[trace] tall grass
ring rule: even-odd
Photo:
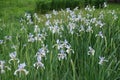
[[[46,80],[119,80],[120,78],[120,57],[119,53],[120,47],[120,21],[119,10],[107,10],[107,8],[104,9],[99,11],[94,9],[94,7],[87,6],[84,10],[80,10],[76,8],[74,10],[70,10],[68,7],[66,10],[58,11],[53,10],[53,12],[49,14],[47,14],[40,16],[35,13],[33,16],[31,14],[27,13],[21,18],[20,23],[17,24],[13,23],[5,24],[3,20],[1,20],[0,34],[0,71],[1,71],[0,75],[0,79],[3,80],[39,80],[37,79]]]

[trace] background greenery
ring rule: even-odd
[[[6,21],[10,21],[14,22],[15,21],[19,21],[20,17],[23,15],[24,15],[25,12],[34,12],[35,6],[35,2],[37,1],[33,0],[26,0],[28,1],[20,0],[0,0],[0,18],[4,19]]]
[[[97,8],[102,8],[103,7],[103,3],[107,1],[105,0],[45,0],[47,1],[43,0],[37,0],[36,5],[36,10],[39,11],[40,9],[40,12],[44,13],[50,10],[54,10],[52,9],[59,10],[64,9],[68,8],[68,7],[72,9],[76,7],[82,8],[88,5],[94,6],[93,5]]]
[[[40,10],[39,7],[40,4],[44,4],[45,3],[40,3],[39,5],[39,1],[37,0],[26,0],[28,1],[20,0],[21,1],[17,0],[18,1],[14,0],[0,0],[0,18],[4,19],[6,21],[4,22],[9,21],[15,22],[13,21],[19,21],[20,17],[22,17],[22,14],[23,16],[25,12],[29,12],[32,13],[36,12],[40,12],[40,11],[42,8],[43,11],[44,13],[44,8],[43,10],[42,6]],[[119,4],[120,3],[116,4],[113,4],[109,5],[109,9],[120,9]],[[51,0],[47,1],[49,2]],[[85,0],[80,0],[83,1]],[[82,3],[84,2],[79,2]],[[48,5],[43,5],[46,6]]]

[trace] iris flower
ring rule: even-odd
[[[23,63],[18,65],[18,69],[14,72],[14,75],[17,75],[17,72],[20,72],[21,75],[21,72],[24,72],[26,76],[29,72],[30,71],[28,71],[25,69],[24,69],[26,65],[27,64]]]
[[[18,64],[20,62],[18,58],[16,58],[17,54],[16,52],[13,52],[9,54],[10,58],[12,58],[8,61],[10,65],[11,63],[11,61],[17,61]]]
[[[99,64],[102,65],[104,63],[102,62],[107,62],[109,61],[104,58],[106,57],[99,57],[100,61],[99,59]]]

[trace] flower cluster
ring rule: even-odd
[[[74,53],[73,49],[71,49],[71,45],[68,42],[67,40],[61,41],[59,39],[56,41],[57,44],[54,45],[53,47],[53,49],[54,47],[57,47],[58,50],[60,52],[58,53],[58,58],[60,61],[61,59],[66,59],[67,58],[67,54]],[[66,54],[66,53],[68,53]]]
[[[35,56],[37,58],[37,62],[32,65],[35,67],[37,67],[37,69],[40,67],[45,69],[45,67],[43,63],[42,62],[42,58],[45,57],[46,57],[46,53],[50,52],[49,51],[47,48],[47,46],[43,45],[43,47],[39,49]]]
[[[113,21],[117,20],[119,16],[117,14],[114,10],[111,10],[105,13],[104,11],[100,11],[98,15],[99,16],[94,15],[95,7],[86,6],[86,7],[83,12],[76,7],[75,9],[71,10],[68,7],[66,10],[62,10],[59,12],[54,10],[49,14],[45,14],[44,16],[40,17],[35,12],[33,15],[28,13],[25,13],[25,18],[21,18],[21,26],[22,26],[20,30],[21,31],[16,34],[12,35],[7,35],[3,36],[3,38],[0,37],[0,49],[3,49],[1,50],[0,51],[1,53],[10,53],[7,51],[10,51],[11,53],[9,55],[10,59],[8,61],[9,64],[7,65],[12,65],[12,63],[17,64],[12,66],[18,66],[18,68],[15,67],[14,75],[21,75],[23,72],[26,76],[29,72],[29,66],[27,70],[27,66],[25,62],[28,62],[25,60],[31,60],[31,55],[33,58],[34,54],[35,53],[36,53],[35,58],[35,63],[34,60],[29,63],[33,65],[32,68],[40,69],[38,68],[46,69],[46,65],[45,61],[47,60],[47,57],[51,57],[49,53],[48,55],[47,53],[52,52],[56,52],[58,61],[60,61],[68,58],[69,55],[72,56],[71,53],[77,53],[74,55],[78,54],[81,48],[78,47],[81,46],[90,44],[92,46],[89,46],[81,52],[86,52],[85,56],[87,54],[95,58],[97,53],[99,55],[96,50],[97,41],[99,38],[100,36],[100,40],[102,39],[106,39],[107,42],[107,39],[106,34],[104,28],[107,30],[105,19],[105,14],[112,15],[112,17]],[[5,70],[11,70],[10,67],[6,66],[6,64],[4,60],[0,60],[0,71],[1,73],[5,73]],[[108,62],[108,60],[104,57],[99,57],[99,59],[98,63],[99,65],[103,65],[104,62]],[[108,45],[110,41],[112,45],[114,45],[111,40],[109,41],[108,43],[103,41],[104,42],[100,44],[104,44]],[[26,58],[26,57],[29,59],[25,59],[24,63],[21,63],[20,60],[23,59],[24,61],[23,57]],[[16,51],[11,52],[12,51],[7,49],[13,49]],[[104,8],[107,7],[106,3],[104,3]],[[31,52],[31,54],[27,54],[30,52]],[[53,55],[52,57],[57,57]],[[51,48],[49,51],[48,48]],[[37,53],[36,50],[36,49],[38,49]],[[103,47],[106,49],[107,45],[106,47]],[[45,46],[48,45],[49,47]],[[83,43],[86,42],[86,44]],[[24,46],[28,45],[27,46],[27,47]],[[105,50],[108,51],[108,50],[109,49]],[[3,54],[5,56],[7,55],[5,54],[5,55]],[[12,45],[15,44],[17,45]],[[51,51],[54,50],[56,51]]]
[[[31,33],[29,33],[28,38],[28,42],[31,42],[40,41],[42,44],[43,42],[44,41],[46,36],[48,36],[44,33],[38,33],[35,35],[34,35]]]

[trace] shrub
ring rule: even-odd
[[[39,11],[43,13],[47,11],[55,9],[56,10],[64,9],[69,7],[70,8],[72,9],[78,6],[79,7],[80,0],[71,0],[73,1],[67,0],[45,0],[47,1],[42,0],[38,0],[37,2],[36,0],[36,11]]]
[[[44,13],[50,10],[54,10],[52,9],[58,10],[68,8],[68,7],[72,9],[76,7],[84,7],[88,5],[92,5],[93,7],[93,5],[97,8],[102,8],[103,7],[103,3],[107,0],[38,0],[36,3],[36,10],[41,12]]]
[[[51,1],[47,0],[46,1],[42,0],[38,0],[36,3],[36,9],[34,10],[39,11],[43,13],[49,10],[50,10],[51,5]]]

